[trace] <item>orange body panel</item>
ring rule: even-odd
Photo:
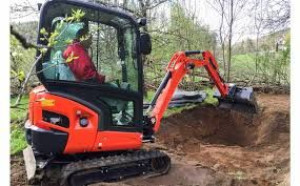
[[[34,106],[36,95],[39,93],[45,92],[46,91],[44,87],[45,86],[40,86],[36,87],[30,92],[29,97],[29,118],[28,118],[31,123],[33,123],[34,113]]]
[[[32,100],[32,107],[33,111],[30,117],[33,117],[33,124],[40,128],[48,130],[57,130],[68,133],[68,139],[63,154],[69,154],[102,151],[122,150],[131,149],[138,149],[141,147],[142,143],[141,133],[133,132],[102,131],[99,131],[98,126],[99,120],[101,119],[96,112],[83,105],[71,100],[58,96],[53,95],[39,88],[39,90],[33,90],[30,96]],[[68,117],[69,121],[69,128],[62,127],[54,124],[43,121],[42,114],[42,110],[54,112]],[[88,119],[89,124],[85,127],[80,126],[79,121],[80,117],[84,117]]]
[[[102,132],[98,132],[95,145],[94,146],[92,150],[93,151],[113,151],[117,150],[136,149],[140,149],[142,145],[142,135],[141,133],[131,132],[108,131],[104,131]]]

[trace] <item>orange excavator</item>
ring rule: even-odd
[[[78,186],[99,182],[106,182],[141,175],[158,175],[167,173],[171,166],[170,157],[165,153],[158,150],[142,150],[143,143],[155,142],[154,134],[159,130],[163,115],[178,85],[184,76],[192,69],[204,67],[217,89],[220,102],[225,102],[232,105],[244,105],[252,109],[256,107],[253,91],[251,88],[244,88],[226,84],[219,74],[217,61],[209,51],[184,51],[176,52],[171,59],[166,69],[166,74],[147,109],[143,109],[143,75],[142,56],[151,53],[151,42],[149,34],[140,32],[140,28],[146,25],[146,19],[137,19],[129,13],[119,9],[89,2],[70,0],[51,0],[44,3],[40,11],[38,45],[48,47],[47,51],[36,65],[37,75],[42,85],[33,89],[30,93],[29,112],[29,117],[25,124],[26,136],[28,146],[23,152],[28,180],[42,180],[45,184]],[[73,60],[66,61],[62,56],[65,49],[70,40],[74,39],[78,32],[83,26],[81,18],[85,20],[93,34],[93,43],[89,52],[97,70],[113,80],[102,84],[89,81],[77,81],[67,63]],[[44,35],[53,35],[52,39],[45,39]],[[50,42],[55,44],[49,47]],[[76,55],[71,57],[76,60]],[[106,33],[109,38],[104,37]]]

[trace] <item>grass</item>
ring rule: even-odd
[[[20,106],[19,104],[18,107],[10,109],[10,119],[12,123],[15,123],[21,121],[25,119],[28,111],[28,105],[29,99],[28,95],[24,95],[21,100],[20,102]],[[12,106],[14,104],[17,98],[15,97],[16,98],[11,98],[10,102]]]
[[[204,91],[206,93],[206,97],[203,103],[200,104],[205,105],[217,105],[218,103],[218,99],[213,97],[214,93],[214,89],[210,88],[205,88]]]
[[[10,111],[10,119],[11,123],[10,130],[10,147],[11,155],[17,154],[21,152],[27,145],[25,138],[25,134],[23,126],[24,123],[21,123],[26,119],[28,108],[28,103],[29,99],[27,95],[25,95],[22,99],[19,106],[16,108],[11,108]],[[10,104],[14,104],[16,100],[16,98],[11,98],[10,102],[12,103]]]
[[[243,79],[246,77],[253,77],[253,76],[255,73],[255,54],[249,53],[248,54],[244,54],[234,55],[232,58],[232,74],[236,77],[240,77],[238,78]]]
[[[184,110],[192,109],[193,108],[197,106],[196,104],[191,104],[186,106],[180,107],[176,107],[167,109],[165,112],[163,117],[165,118],[170,116],[174,114],[178,114],[182,112]]]
[[[11,127],[11,133],[10,131],[11,136],[10,145],[10,149],[11,155],[17,154],[21,152],[25,147],[26,149],[27,143],[25,137],[25,133],[23,127],[17,124],[12,124]]]
[[[151,90],[146,92],[148,93],[147,94],[145,98],[144,96],[144,102],[149,103],[150,103],[155,94],[155,91]]]

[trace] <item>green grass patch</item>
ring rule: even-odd
[[[232,59],[233,61],[246,62],[250,62],[255,60],[255,54],[253,53],[249,53],[245,54],[238,54],[233,56]]]
[[[200,104],[204,105],[217,105],[218,103],[218,99],[213,97],[215,90],[211,88],[205,88],[204,91],[206,93],[206,97],[203,103]]]
[[[146,96],[144,98],[144,103],[150,103],[155,94],[155,91],[153,90],[148,90]]]
[[[255,66],[255,55],[253,54],[239,54],[241,55],[236,55],[232,57],[232,65],[233,69],[234,67],[238,69],[247,69],[248,67],[248,70],[254,70]]]
[[[28,105],[29,99],[28,95],[24,95],[21,100],[19,105],[15,108],[11,108],[10,111],[10,117],[11,123],[15,123],[24,120],[26,118],[28,110]],[[11,98],[10,102],[12,106],[15,103],[17,98],[15,97],[16,98]]]
[[[232,72],[231,74],[237,78],[242,79],[253,77],[255,73],[255,54],[249,53],[248,54],[244,54],[234,55],[232,58]]]
[[[179,114],[184,110],[192,109],[193,108],[197,106],[196,104],[191,104],[189,105],[188,105],[181,107],[168,108],[165,112],[163,118],[169,117],[170,116],[174,114]]]
[[[11,108],[10,111],[10,119],[11,123],[10,132],[10,149],[11,155],[17,154],[21,152],[25,147],[26,149],[27,143],[25,137],[25,132],[23,127],[24,123],[19,123],[26,119],[28,110],[28,105],[29,99],[28,95],[24,95],[21,100],[19,105],[15,108]],[[10,102],[12,106],[14,104],[17,98],[15,97],[16,98],[11,98]]]
[[[11,124],[11,132],[10,147],[11,155],[17,154],[21,152],[25,147],[26,149],[27,143],[25,137],[25,133],[23,127],[17,124]]]

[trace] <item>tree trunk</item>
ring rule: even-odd
[[[222,54],[223,62],[224,74],[224,78],[225,80],[227,76],[225,75],[227,75],[226,71],[227,71],[226,65],[225,50],[225,45],[223,40],[222,45]]]
[[[141,12],[142,17],[146,18],[148,17],[147,13],[147,9],[150,5],[150,4],[149,0],[139,0],[140,10],[140,14]],[[147,26],[143,26],[142,28],[144,32],[148,32],[148,26],[146,25]]]
[[[128,0],[124,0],[123,3],[123,8],[126,8],[127,10],[128,6]]]
[[[234,11],[233,8],[233,1],[235,0],[231,0],[230,3],[230,17],[229,30],[228,47],[228,58],[227,75],[227,82],[230,82],[231,78],[230,76],[231,66],[232,50],[232,35],[233,35],[232,33],[234,17],[233,12]]]

